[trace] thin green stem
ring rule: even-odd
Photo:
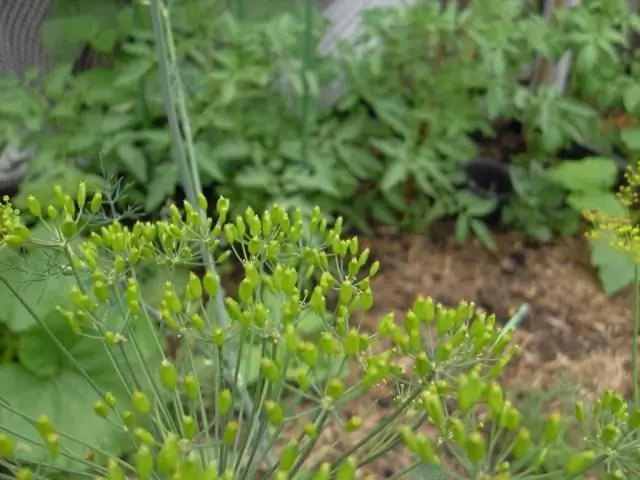
[[[640,394],[638,374],[638,339],[640,327],[640,269],[636,266],[634,269],[634,295],[632,315],[632,326],[633,330],[632,337],[632,348],[631,352],[633,401],[635,408],[640,408]]]
[[[189,202],[197,209],[202,221],[203,226],[207,225],[207,213],[199,206],[198,197],[201,193],[201,185],[198,172],[195,150],[191,133],[191,128],[179,72],[177,71],[173,43],[164,5],[160,0],[151,0],[152,23],[155,37],[156,53],[158,58],[160,74],[160,82],[163,100],[173,141],[172,146],[179,169],[182,184]],[[216,308],[217,317],[221,328],[226,328],[229,324],[228,313],[224,304],[224,290],[220,288],[214,300]],[[243,407],[248,417],[252,416],[254,408],[252,399],[243,379],[235,383],[241,398]],[[208,251],[207,242],[200,242],[201,254],[207,268],[214,276],[219,276],[212,256]],[[225,350],[226,355],[223,360],[226,365],[226,370],[233,372],[237,363],[237,353],[234,346],[230,345]],[[276,462],[269,456],[268,463],[272,466]],[[174,88],[177,93],[177,99],[174,95]],[[170,61],[172,67],[170,72],[169,65]]]

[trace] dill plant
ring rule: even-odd
[[[344,238],[340,220],[330,227],[317,208],[307,225],[300,210],[290,212],[277,205],[259,215],[249,209],[243,215],[228,219],[229,202],[221,197],[215,206],[216,218],[202,220],[195,207],[186,201],[181,209],[174,205],[168,219],[125,226],[116,221],[92,231],[90,219],[103,213],[100,192],[89,197],[83,184],[74,197],[55,188],[56,203],[44,207],[31,197],[28,210],[54,235],[46,241],[36,238],[21,220],[20,213],[5,199],[1,209],[2,249],[48,249],[64,253],[60,268],[76,282],[69,292],[70,307],[58,309],[58,319],[72,335],[98,338],[122,384],[118,396],[95,385],[94,415],[117,426],[124,440],[114,452],[69,436],[53,417],[24,415],[26,407],[0,400],[0,408],[31,426],[31,435],[0,425],[0,459],[10,478],[58,478],[62,474],[93,478],[188,479],[354,479],[360,469],[397,448],[407,448],[416,461],[393,478],[405,478],[416,468],[427,465],[449,478],[576,478],[592,468],[602,468],[615,478],[636,472],[637,430],[640,414],[619,395],[609,391],[592,406],[576,404],[576,417],[588,433],[561,471],[541,474],[539,469],[560,435],[564,419],[557,412],[546,418],[543,437],[535,440],[523,425],[523,414],[510,401],[497,380],[518,349],[510,344],[511,330],[501,330],[492,316],[478,312],[467,301],[449,309],[421,296],[400,320],[393,312],[381,317],[374,332],[362,328],[362,315],[374,305],[371,281],[380,264],[368,264],[368,250],[360,250],[357,237]],[[222,327],[210,302],[220,290],[218,277],[206,268],[199,276],[192,272],[184,290],[166,282],[159,307],[153,308],[142,295],[137,273],[141,267],[198,263],[197,250],[203,243],[218,263],[234,255],[242,262],[244,273],[236,295],[223,298],[231,322]],[[355,400],[383,384],[395,391],[395,409],[376,426],[366,426],[366,411],[348,415]],[[242,360],[248,345],[260,345],[258,382],[249,390],[243,383],[248,363]],[[324,318],[321,336],[314,343],[306,339],[300,322],[309,309]],[[139,332],[144,325],[159,356],[141,363],[143,344],[150,341]],[[279,307],[268,309],[263,302],[265,291],[283,294]],[[172,354],[165,348],[168,334],[178,335],[180,347]],[[237,364],[230,367],[224,360],[227,348],[237,348]],[[350,382],[338,375],[344,363],[358,373]],[[52,319],[34,318],[57,341]],[[320,378],[317,368],[322,361],[332,366],[332,376]],[[250,391],[252,410],[242,408],[242,392]],[[62,356],[73,362],[73,353],[58,341]],[[324,434],[329,429],[341,431],[338,440],[328,440]],[[109,315],[118,310],[124,322],[111,323]],[[199,194],[197,208],[208,208],[206,199]],[[201,369],[203,358],[210,368]]]
[[[420,296],[402,318],[392,312],[381,316],[374,331],[363,328],[363,316],[375,303],[370,283],[380,265],[368,262],[369,251],[360,249],[357,238],[344,238],[341,219],[331,226],[316,208],[310,218],[275,204],[265,211],[230,215],[230,203],[223,197],[210,207],[201,192],[189,124],[167,13],[158,0],[150,1],[165,107],[188,202],[171,206],[168,218],[126,226],[116,219],[105,226],[101,192],[88,193],[84,183],[73,193],[55,187],[52,205],[40,205],[34,197],[27,201],[28,211],[50,235],[45,239],[33,234],[7,198],[0,206],[0,249],[17,253],[36,250],[55,252],[60,272],[73,282],[54,317],[42,318],[11,284],[10,274],[0,273],[0,282],[9,288],[94,394],[86,408],[118,433],[118,442],[93,444],[69,433],[69,427],[53,416],[34,414],[30,405],[12,403],[0,396],[0,414],[11,422],[0,422],[0,477],[23,479],[75,478],[126,479],[353,479],[372,462],[401,447],[413,454],[413,464],[394,473],[393,478],[503,479],[580,478],[592,472],[606,478],[633,478],[638,475],[637,444],[640,410],[614,392],[607,392],[592,405],[576,402],[575,417],[584,431],[560,470],[542,471],[546,454],[557,445],[565,419],[557,412],[544,419],[542,438],[534,438],[523,422],[523,416],[500,386],[500,375],[517,352],[508,329],[502,330],[492,315],[480,313],[467,301],[451,309]],[[62,330],[66,337],[91,338],[97,355],[108,360],[98,367],[111,371],[117,388],[105,389],[93,379],[59,335]],[[159,305],[153,304],[143,290],[139,271],[186,265],[192,270],[184,288],[170,281],[164,284]],[[383,386],[395,392],[395,408],[377,425],[366,425],[367,410],[354,412],[351,407],[366,394]],[[217,267],[232,256],[242,263],[243,271],[235,296],[223,293]],[[322,319],[321,332],[315,340],[307,338],[303,323],[310,312]],[[252,353],[259,350],[257,382],[247,386]],[[266,293],[278,294],[279,304],[267,306]],[[356,374],[349,381],[340,374],[346,366]],[[327,438],[328,431],[339,432],[337,441]],[[177,348],[168,348],[168,338],[177,339]]]

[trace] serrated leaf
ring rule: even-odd
[[[139,81],[145,77],[155,65],[155,61],[153,57],[142,57],[131,61],[118,71],[118,74],[115,81],[115,86],[121,86],[138,85]]]
[[[493,236],[490,230],[484,222],[476,218],[472,218],[470,221],[471,232],[475,235],[486,248],[492,251],[495,251],[497,247]]]
[[[389,191],[406,181],[409,175],[409,165],[399,160],[396,160],[391,162],[391,163],[384,173],[380,183],[380,189],[384,191]]]
[[[116,153],[123,166],[132,174],[136,181],[142,184],[146,183],[148,179],[147,168],[147,159],[143,152],[136,146],[125,143],[117,146],[116,149]]]

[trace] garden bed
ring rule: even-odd
[[[614,297],[607,297],[601,290],[589,264],[588,244],[580,238],[560,238],[547,245],[538,244],[516,233],[495,234],[499,254],[492,254],[475,239],[460,245],[453,240],[450,225],[441,224],[427,236],[412,236],[389,229],[379,229],[377,237],[361,238],[362,246],[370,248],[375,259],[381,261],[382,267],[373,284],[376,301],[373,309],[366,316],[366,329],[375,329],[381,316],[395,309],[399,316],[410,307],[417,295],[431,296],[443,304],[452,306],[463,300],[470,300],[489,312],[495,312],[498,322],[504,323],[526,302],[529,309],[514,338],[523,349],[506,374],[505,385],[512,395],[527,394],[527,398],[548,394],[546,407],[556,406],[562,390],[570,395],[562,401],[570,400],[572,391],[590,394],[602,393],[609,388],[630,395],[631,292],[626,291]],[[377,390],[359,399],[352,412],[362,415],[367,426],[374,427],[387,415],[393,404],[391,389]],[[412,461],[403,450],[376,461],[363,473],[371,473],[377,478],[386,478]]]

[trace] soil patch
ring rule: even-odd
[[[393,309],[406,310],[418,294],[429,296],[446,305],[454,305],[463,300],[469,300],[490,313],[495,313],[499,322],[504,323],[526,302],[529,310],[514,339],[523,347],[520,358],[507,381],[514,384],[523,383],[535,388],[550,387],[561,372],[571,374],[588,389],[600,392],[608,388],[627,392],[631,383],[627,372],[630,349],[632,296],[629,291],[611,298],[602,293],[589,262],[588,246],[582,238],[559,238],[547,245],[536,243],[517,233],[496,233],[495,237],[498,247],[497,253],[490,252],[474,239],[461,245],[454,240],[451,226],[441,225],[425,236],[404,235],[392,230],[382,230],[376,238],[361,238],[362,245],[369,247],[383,267],[374,282],[376,304],[369,320],[373,326],[381,314]]]

